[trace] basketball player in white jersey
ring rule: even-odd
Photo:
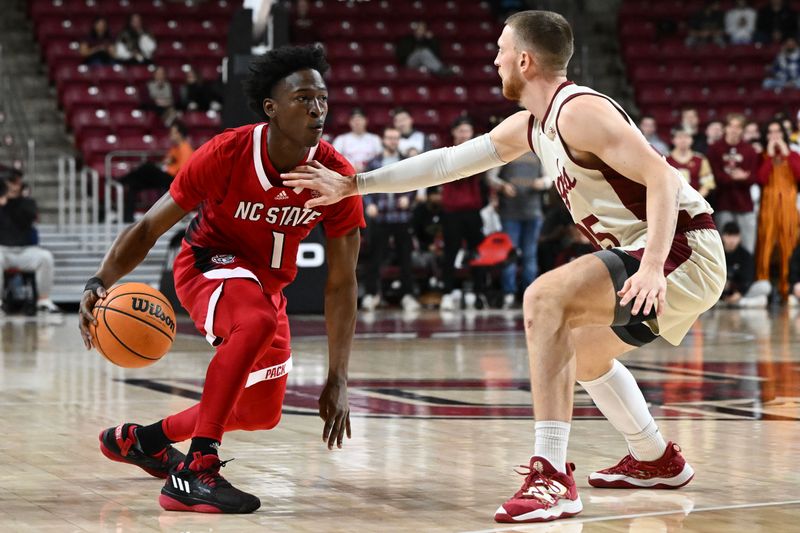
[[[497,522],[546,521],[575,515],[583,509],[573,477],[574,466],[565,460],[573,403],[574,380],[579,381],[614,427],[624,435],[630,452],[615,466],[590,474],[588,483],[599,488],[677,488],[691,481],[694,473],[675,444],[664,440],[631,373],[615,358],[660,336],[677,346],[698,316],[718,300],[726,279],[723,246],[711,218],[712,208],[648,143],[624,111],[610,98],[566,80],[567,64],[573,52],[573,36],[568,22],[559,14],[543,11],[523,11],[510,17],[498,41],[499,51],[494,63],[502,80],[504,96],[526,108],[503,121],[491,132],[459,146],[435,150],[365,174],[342,176],[312,161],[284,176],[287,185],[316,189],[320,195],[306,206],[332,203],[347,195],[409,191],[469,176],[516,159],[528,150],[535,150],[549,175],[557,176],[556,188],[579,228],[601,250],[540,276],[525,292],[523,304],[535,419],[534,451],[522,488],[495,512]]]

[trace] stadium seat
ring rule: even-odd
[[[142,136],[150,132],[156,122],[156,118],[153,112],[136,109],[132,110],[124,109],[114,109],[110,114],[114,131],[121,136]]]

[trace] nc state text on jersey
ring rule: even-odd
[[[265,210],[264,203],[240,201],[233,218],[245,220],[256,221],[263,220],[270,224],[289,226],[298,226],[311,223],[319,217],[322,213],[307,208],[295,206],[271,207]]]

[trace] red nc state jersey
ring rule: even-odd
[[[365,227],[361,197],[347,197],[336,204],[308,209],[303,204],[312,198],[312,190],[283,187],[279,175],[268,158],[266,146],[268,124],[257,124],[227,130],[200,147],[176,176],[170,188],[170,195],[180,207],[188,211],[198,209],[186,232],[183,254],[192,253],[196,270],[205,272],[244,262],[258,279],[266,293],[277,293],[293,280],[297,271],[296,260],[299,244],[320,221],[328,238],[342,237],[357,227]],[[347,175],[356,173],[351,164],[328,143],[322,140],[319,145],[310,149],[304,161],[315,159],[331,170]],[[176,268],[176,283],[181,274]]]

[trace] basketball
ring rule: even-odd
[[[175,315],[172,306],[162,293],[144,283],[123,283],[108,290],[107,297],[98,301],[93,310],[98,325],[90,327],[95,347],[109,361],[119,366],[127,368],[138,368],[150,365],[162,358],[171,348],[175,334]]]

